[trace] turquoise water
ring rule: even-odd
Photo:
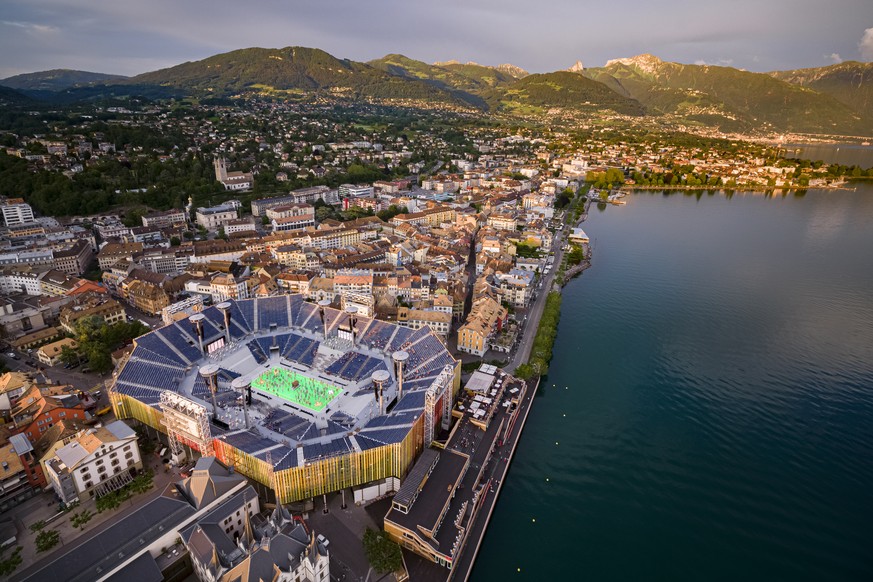
[[[595,243],[593,267],[566,288],[554,360],[536,400],[472,576],[473,581],[532,580],[873,580],[873,188],[861,185],[857,192],[810,191],[804,196],[641,194],[630,196],[627,206],[593,210],[584,228]]]

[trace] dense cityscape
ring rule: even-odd
[[[397,54],[361,64],[295,46],[288,54],[252,48],[129,78],[70,71],[0,79],[0,278],[0,460],[0,578],[14,580],[256,581],[468,580],[536,397],[563,388],[548,377],[568,284],[597,264],[600,247],[586,220],[628,211],[642,191],[678,199],[744,196],[802,200],[809,192],[852,193],[873,179],[873,165],[804,155],[811,144],[869,147],[869,104],[861,97],[790,71],[760,74],[724,67],[667,63],[648,55],[545,74],[452,61],[427,65]],[[617,81],[671,67],[674,75],[724,76],[696,88],[616,89]],[[244,75],[264,72],[283,59],[306,59],[306,81],[296,68],[252,84]],[[731,91],[752,77],[761,102],[741,110]],[[586,350],[614,353],[624,348],[585,338]],[[536,576],[511,562],[511,574]]]

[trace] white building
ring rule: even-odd
[[[1,209],[5,225],[9,227],[15,226],[34,221],[33,211],[30,205],[21,201],[14,202],[12,201],[6,201],[8,202],[0,208]]]
[[[373,197],[374,191],[373,186],[356,185],[348,184],[339,185],[338,192],[339,198]]]
[[[255,232],[256,228],[255,224],[249,216],[248,218],[244,218],[233,220],[226,222],[224,226],[225,232],[228,235],[240,232]]]
[[[58,450],[53,458],[45,463],[47,481],[64,503],[69,504],[78,501],[84,502],[91,498],[98,497],[122,487],[131,481],[135,473],[142,470],[142,462],[137,443],[136,433],[122,421],[115,421],[104,427],[88,429],[79,433],[73,441]]]
[[[589,244],[589,238],[583,229],[579,228],[573,228],[570,233],[568,239],[571,244]]]
[[[216,180],[222,183],[226,190],[242,191],[250,189],[253,183],[253,174],[237,171],[227,172],[226,161],[224,158],[215,158],[214,165]]]
[[[237,219],[237,207],[232,204],[224,204],[206,208],[200,206],[196,211],[196,222],[207,230],[220,228],[224,223]]]

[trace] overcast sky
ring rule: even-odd
[[[509,0],[0,0],[0,78],[18,73],[63,68],[132,75],[250,46],[281,47],[296,45],[321,48],[337,57],[365,61],[395,52],[428,62],[454,59],[492,65],[512,63],[535,73],[563,69],[580,59],[587,66],[601,66],[609,59],[649,53],[674,62],[723,64],[758,71],[822,66],[841,60],[873,60],[873,0]]]

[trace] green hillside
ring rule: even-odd
[[[858,133],[871,126],[864,116],[828,95],[785,82],[765,74],[747,72],[732,68],[703,65],[686,65],[661,61],[650,55],[642,55],[634,58],[611,61],[604,67],[584,70],[584,75],[642,103],[651,112],[672,113],[693,121],[697,120],[729,129],[748,127],[767,128],[782,131],[833,133]]]
[[[821,93],[827,94],[870,119],[873,119],[873,62],[864,63],[855,61],[847,61],[842,63],[825,67],[773,72],[769,75],[786,82],[809,88]]]
[[[17,75],[0,80],[1,85],[21,91],[60,91],[65,89],[97,83],[108,83],[122,80],[126,78],[122,76],[66,69],[54,69],[52,70]]]
[[[301,47],[287,47],[282,49],[250,48],[217,55],[200,61],[186,63],[170,68],[143,74],[129,79],[131,83],[182,88],[192,92],[217,96],[227,96],[247,92],[278,95],[298,94],[329,89],[332,93],[354,97],[402,98],[449,102],[458,101],[451,93],[424,82],[397,76],[363,63],[338,59],[321,50]]]
[[[506,111],[543,111],[553,108],[563,108],[594,113],[608,110],[627,115],[641,115],[645,113],[644,108],[632,98],[620,94],[603,84],[574,73],[561,71],[547,74],[531,74],[506,86],[487,91],[483,96],[490,106]]]
[[[4,86],[0,86],[0,106],[9,106],[24,105],[32,103],[32,99],[25,95],[13,89]]]

